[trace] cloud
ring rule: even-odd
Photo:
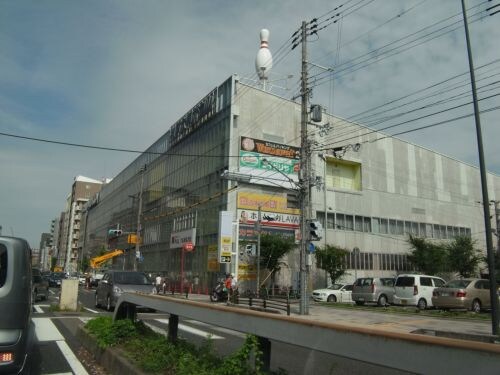
[[[134,1],[41,2],[24,0],[0,2],[0,131],[34,137],[120,148],[146,149],[201,98],[233,73],[246,77],[254,76],[254,61],[259,45],[258,35],[261,28],[271,29],[270,46],[275,58],[274,76],[295,75],[287,84],[296,89],[300,70],[300,47],[290,52],[290,37],[300,26],[302,21],[325,15],[322,20],[335,14],[328,12],[341,3],[324,0],[235,2],[229,1],[138,2]],[[9,181],[1,185],[0,225],[28,238],[32,246],[38,246],[40,233],[49,230],[50,220],[63,209],[75,175],[85,175],[92,178],[114,177],[138,155],[65,147],[0,137],[2,181]],[[332,91],[328,80],[314,90],[313,102],[324,104],[329,111],[346,118],[468,70],[463,30],[459,28],[454,32],[338,78]],[[460,12],[459,2],[395,1],[365,2],[363,8],[321,31],[317,40],[312,37],[308,47],[311,61],[336,68],[345,62]],[[459,123],[401,136],[406,139],[473,164],[477,164],[472,118]],[[491,16],[471,24],[471,35],[476,67],[500,57],[496,45],[500,36],[499,23]],[[490,170],[500,174],[500,159],[497,145],[500,138],[499,111],[482,116],[487,164]],[[499,105],[499,98],[481,102],[481,109]],[[418,121],[410,127],[425,124]],[[396,15],[411,8],[405,15]],[[337,44],[346,45],[338,51]]]

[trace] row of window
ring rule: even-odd
[[[358,253],[351,252],[345,256],[345,269],[364,270],[373,270],[396,271],[412,271],[413,267],[407,258],[407,254],[368,253],[362,252]]]
[[[361,216],[341,213],[328,213],[325,226],[325,217],[324,212],[317,211],[317,218],[325,228],[341,230],[381,234],[386,234],[404,236],[408,234],[420,237],[440,239],[452,239],[458,236],[471,236],[471,228],[446,225],[416,222],[394,219]]]

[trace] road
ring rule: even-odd
[[[33,367],[32,374],[38,375],[61,374],[91,374],[102,375],[107,373],[96,367],[91,358],[86,355],[75,336],[78,328],[91,318],[112,313],[94,307],[94,291],[80,288],[79,301],[86,307],[82,313],[56,313],[50,311],[50,303],[57,303],[57,289],[51,289],[50,300],[38,303],[34,306],[33,321],[36,328],[37,341],[33,358]],[[368,311],[357,311],[333,308],[313,304],[309,316],[300,318],[316,320],[324,320],[329,317],[337,323],[369,326],[387,330],[410,332],[419,328],[453,330],[460,324],[460,329],[472,333],[488,333],[489,326],[487,321],[457,321],[415,316],[398,316]],[[312,373],[319,374],[341,373],[358,374],[397,374],[402,372],[348,359],[273,341],[272,348],[271,368],[275,370],[282,368],[292,375],[308,374]],[[218,353],[223,356],[234,352],[242,346],[245,336],[241,333],[191,320],[180,319],[179,336],[199,345],[210,336]],[[166,335],[168,328],[168,314],[158,313],[141,313],[138,317],[157,332]],[[209,301],[207,296],[190,296],[197,299]]]

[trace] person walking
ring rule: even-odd
[[[228,298],[227,303],[229,304],[231,296],[232,296],[232,274],[229,274],[228,272],[226,279],[224,283]]]
[[[160,274],[159,274],[156,276],[155,283],[157,294],[159,294],[162,286],[162,278]]]

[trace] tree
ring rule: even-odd
[[[323,248],[319,247],[315,249],[316,266],[326,271],[329,275],[332,283],[334,283],[341,277],[346,273],[346,256],[349,252],[348,250],[338,247],[330,245],[327,245]]]
[[[446,246],[447,250],[449,270],[459,273],[461,277],[469,277],[476,276],[477,272],[478,266],[482,259],[481,252],[479,249],[475,249],[476,241],[467,236],[459,236],[454,238],[454,240]]]
[[[410,235],[408,241],[411,247],[411,250],[408,259],[415,267],[419,271],[431,275],[435,275],[441,272],[447,271],[447,267],[448,253],[445,245],[431,242],[423,238],[420,238]]]
[[[271,279],[271,290],[274,290],[275,278],[276,273],[279,272],[284,263],[281,259],[295,247],[295,241],[291,238],[286,238],[280,235],[266,234],[261,235],[260,250],[260,265],[266,268],[269,272],[269,276]]]

